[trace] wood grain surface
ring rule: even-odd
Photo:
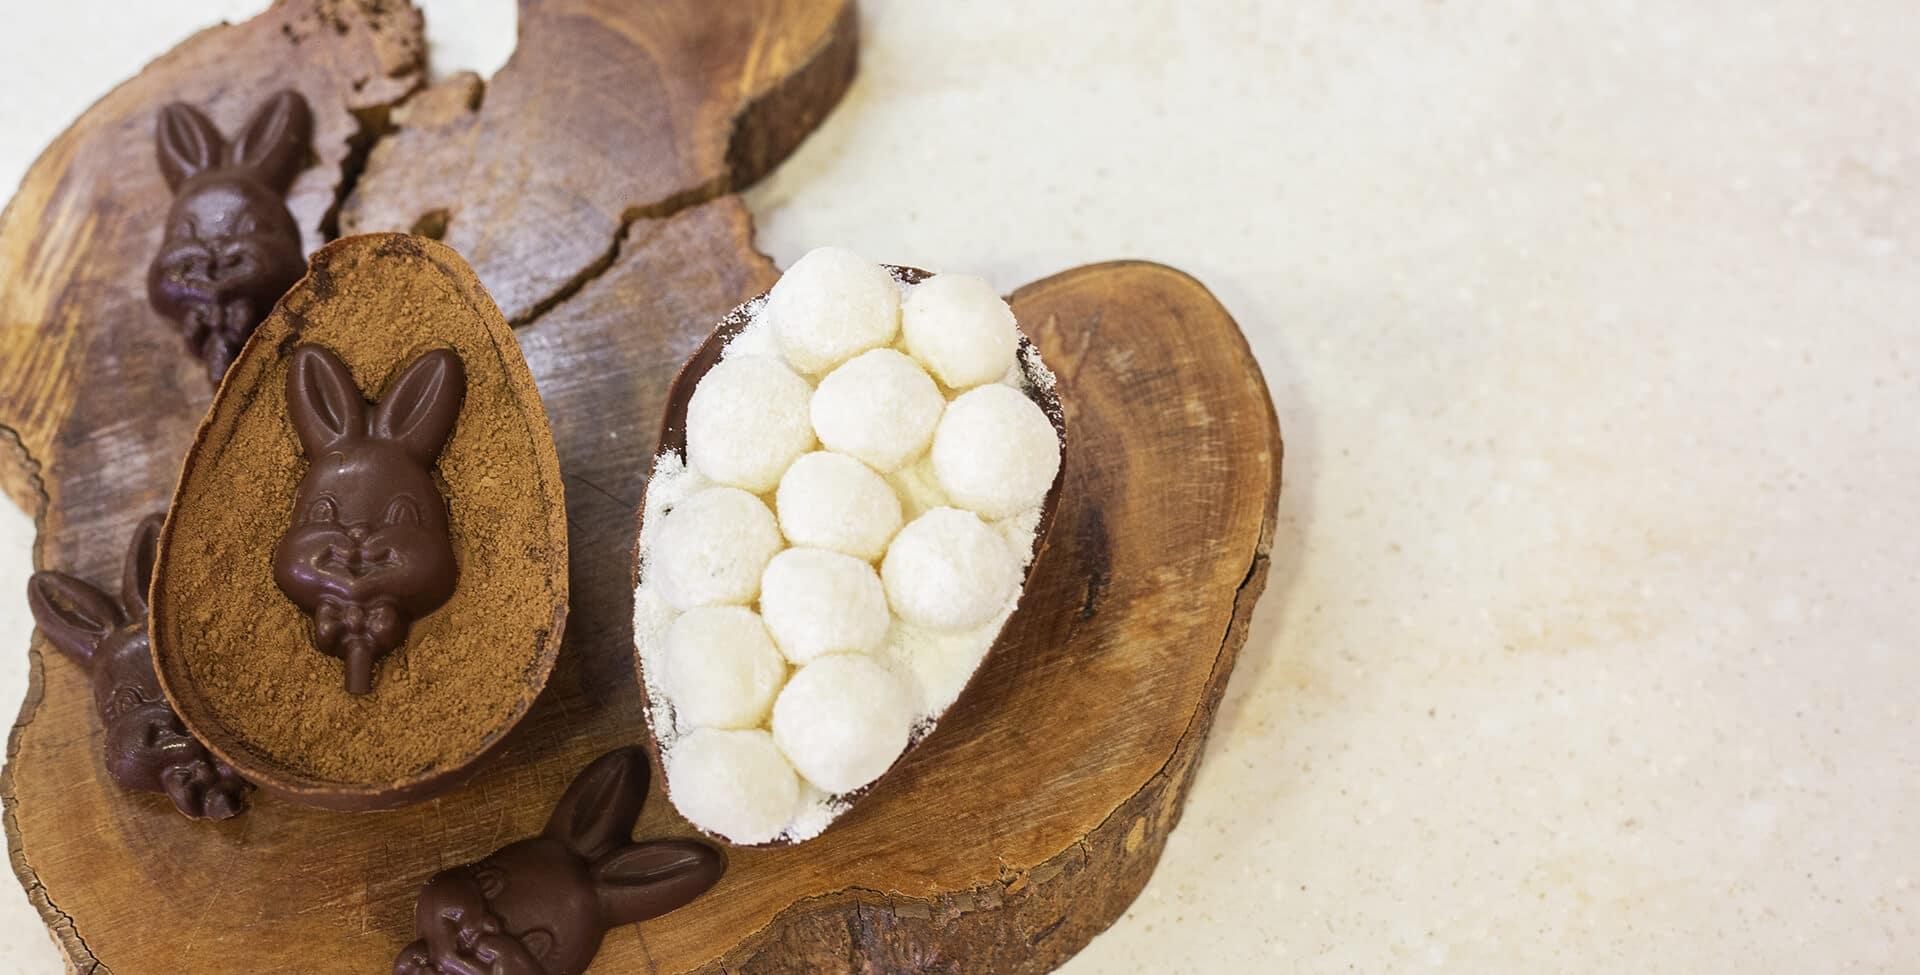
[[[413,894],[428,875],[536,830],[565,784],[595,755],[645,735],[631,664],[629,568],[633,522],[671,377],[728,308],[771,285],[777,271],[752,248],[752,220],[733,192],[771,167],[833,106],[852,72],[854,19],[848,2],[523,3],[520,51],[490,86],[464,76],[422,91],[419,17],[392,0],[288,0],[252,22],[199,34],[91,109],[36,164],[0,226],[0,398],[5,484],[39,522],[37,565],[106,580],[137,518],[163,505],[209,394],[201,373],[140,295],[165,196],[151,161],[152,112],[174,97],[201,101],[226,125],[270,78],[295,82],[315,105],[318,161],[297,183],[292,208],[314,242],[337,230],[432,230],[468,257],[510,318],[551,417],[567,494],[573,600],[565,644],[547,691],[491,768],[448,796],[390,812],[348,816],[262,799],[245,816],[216,826],[182,820],[159,798],[116,791],[98,765],[99,736],[84,677],[35,638],[31,686],[1,782],[12,865],[79,972],[381,972],[410,935]],[[730,850],[730,871],[713,892],[677,914],[610,934],[594,972],[1046,972],[1119,917],[1146,881],[1175,822],[1267,570],[1282,447],[1269,395],[1237,326],[1199,283],[1166,267],[1128,262],[1076,269],[1018,290],[1014,309],[1060,379],[1070,430],[1068,478],[1049,545],[999,650],[929,741],[827,835],[794,849]],[[639,835],[687,835],[656,786]]]

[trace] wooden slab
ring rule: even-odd
[[[852,32],[846,3],[786,1],[767,19],[699,13],[714,5],[684,0],[653,4],[525,3],[515,67],[481,97],[470,79],[425,92],[395,115],[416,125],[377,145],[340,222],[368,230],[443,223],[446,239],[475,257],[486,285],[524,310],[518,335],[553,424],[568,496],[573,603],[565,646],[546,693],[493,767],[448,797],[397,811],[355,817],[262,800],[242,818],[213,826],[180,820],[160,799],[117,792],[97,765],[99,737],[82,677],[35,638],[31,685],[1,783],[12,864],[77,969],[105,972],[383,971],[409,935],[413,892],[430,873],[536,829],[567,781],[593,756],[645,734],[631,668],[628,572],[633,520],[670,378],[724,311],[774,280],[734,189],[779,159],[844,86],[820,82]],[[1017,291],[1014,308],[1061,379],[1072,434],[1059,521],[1005,645],[923,748],[831,832],[793,850],[737,851],[719,888],[677,915],[612,933],[593,971],[1019,973],[1049,971],[1118,917],[1146,881],[1175,822],[1265,574],[1279,484],[1280,436],[1256,363],[1227,313],[1193,279],[1155,264],[1111,264],[1073,270]],[[206,93],[224,123],[259,85],[224,86],[234,63],[298,70],[328,147],[353,130],[351,70],[331,89],[321,67],[382,50],[418,50],[417,24],[392,2],[291,0],[249,24],[198,36],[88,112],[33,170],[0,230],[0,416],[17,442],[5,480],[38,517],[38,564],[107,579],[135,518],[162,502],[206,398],[204,379],[135,297],[151,244],[134,218],[103,220],[96,201],[127,196],[106,164],[160,103],[184,91]],[[635,86],[664,76],[688,103],[657,119],[562,125],[539,112],[595,85]],[[576,191],[565,208],[521,209],[512,173],[537,155],[542,183]],[[655,786],[640,834],[688,835]],[[565,32],[623,39],[616,61],[575,57]],[[331,15],[345,28],[291,47],[278,25]],[[665,173],[607,188],[608,158]],[[328,207],[321,199],[295,204],[304,226],[317,233]],[[646,29],[624,20],[649,7]]]

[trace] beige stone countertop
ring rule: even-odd
[[[1212,287],[1246,330],[1273,390],[1287,443],[1286,488],[1272,574],[1185,815],[1152,882],[1127,916],[1063,970],[1068,973],[1793,973],[1920,972],[1920,355],[1920,9],[1912,0],[1544,3],[1497,1],[868,2],[860,80],[822,130],[750,197],[764,249],[784,263],[822,242],[844,243],[877,260],[982,273],[1005,289],[1079,263],[1132,256],[1179,266]],[[0,184],[11,188],[37,151],[97,95],[198,26],[265,4],[71,0],[10,11],[0,35]],[[0,713],[23,694],[31,523],[0,504]],[[426,3],[439,66],[493,69],[511,48],[512,9],[504,0]],[[59,964],[22,896],[0,891],[0,970],[51,974]]]

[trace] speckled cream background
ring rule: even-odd
[[[751,195],[763,247],[783,262],[828,241],[895,263],[976,270],[1006,288],[1091,259],[1145,256],[1187,269],[1212,286],[1246,329],[1274,392],[1289,446],[1273,573],[1185,816],[1152,883],[1125,920],[1064,969],[1071,975],[1288,972],[1795,973],[1920,971],[1920,517],[1920,12],[1911,0],[1736,2],[1032,2],[998,5],[869,0],[863,72],[848,100],[791,162]],[[73,0],[12,11],[0,39],[0,182],[11,187],[36,151],[96,95],[199,24],[262,4]],[[510,46],[511,4],[498,0],[427,3],[440,66],[496,67]],[[30,523],[8,509],[0,531],[0,712],[21,695]],[[22,897],[0,896],[0,968],[40,974],[58,967]]]

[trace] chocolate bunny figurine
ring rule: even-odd
[[[56,647],[90,671],[95,702],[105,728],[104,757],[109,776],[123,788],[166,793],[180,812],[191,818],[226,819],[242,811],[247,783],[188,733],[163,695],[153,664],[149,643],[147,595],[162,518],[156,514],[141,520],[128,553],[118,605],[96,587],[62,572],[36,572],[28,582],[28,602],[36,623]]]
[[[434,876],[423,888],[416,907],[416,940],[401,951],[393,967],[396,975],[578,975],[591,962],[609,928],[661,916],[687,904],[714,885],[725,869],[720,853],[692,840],[660,840],[632,843],[630,837],[648,790],[649,766],[639,747],[615,749],[591,763],[568,787],[540,836],[508,845],[475,864],[453,867]]]
[[[153,308],[179,325],[190,349],[206,361],[210,378],[217,385],[244,342],[283,294],[305,274],[300,232],[282,197],[306,159],[313,124],[307,102],[295,91],[281,91],[261,107],[230,146],[207,117],[189,104],[173,103],[162,110],[155,133],[159,165],[174,196],[160,250],[148,270],[148,295]]]
[[[455,351],[444,349],[424,352],[403,369],[377,404],[368,404],[340,359],[317,345],[301,345],[292,352],[287,381],[288,409],[309,465],[295,495],[291,525],[273,552],[274,576],[281,590],[315,620],[315,646],[346,661],[346,690],[357,695],[371,692],[374,661],[405,643],[412,622],[439,608],[454,593],[457,571],[449,533],[447,508],[431,471],[449,437],[463,401],[466,383],[463,364]]]

